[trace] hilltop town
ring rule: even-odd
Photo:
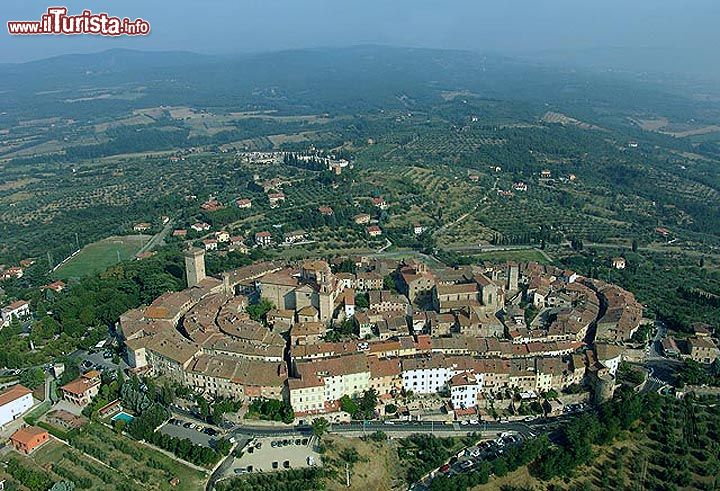
[[[447,412],[456,417],[488,417],[496,398],[505,399],[507,394],[522,393],[530,400],[550,391],[560,392],[572,386],[587,386],[598,403],[613,397],[614,380],[625,346],[642,323],[642,307],[631,293],[611,284],[582,277],[571,271],[530,263],[431,269],[417,260],[398,261],[353,258],[353,273],[332,271],[341,261],[308,260],[297,263],[261,262],[213,277],[205,276],[204,251],[194,248],[184,254],[189,289],[160,296],[149,305],[124,313],[118,325],[132,370],[140,374],[164,376],[208,395],[250,401],[257,398],[280,399],[291,406],[297,419],[321,414],[341,417],[341,399],[374,390],[382,404],[397,404],[408,395],[444,395]],[[271,307],[261,319],[252,320],[247,307],[265,301]],[[340,340],[329,335],[348,323],[353,327]],[[385,277],[394,278],[396,290],[386,290]],[[527,320],[525,307],[535,308],[536,316]]]

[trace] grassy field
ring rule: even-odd
[[[120,260],[131,259],[150,238],[147,234],[126,236],[110,237],[85,246],[81,251],[55,271],[55,277],[62,279],[76,278],[103,271]]]
[[[342,438],[335,436],[328,436],[325,440],[328,449],[324,461],[330,462],[337,461],[337,475],[326,478],[326,486],[328,490],[339,490],[343,489],[360,490],[388,490],[395,489],[402,481],[403,471],[394,445],[390,442],[380,442],[364,441],[358,438]],[[358,452],[358,461],[353,464],[350,470],[350,487],[345,486],[345,472],[342,455],[349,450]]]

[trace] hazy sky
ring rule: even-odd
[[[95,0],[75,1],[2,0],[1,18],[4,32],[0,36],[0,62],[22,61],[66,53],[89,52],[118,47],[154,50],[189,50],[204,53],[230,53],[273,50],[296,47],[343,46],[367,43],[412,46],[472,49],[513,54],[549,50],[575,51],[594,48],[621,47],[677,47],[690,50],[718,51],[720,44],[720,0],[354,0]],[[152,31],[147,38],[104,38],[97,36],[9,36],[6,25],[7,20],[37,20],[49,5],[66,5],[72,13],[80,13],[83,8],[131,18],[142,17],[151,23]]]

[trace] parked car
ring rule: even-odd
[[[285,469],[289,469],[290,467],[290,461],[288,460],[286,460],[283,462],[283,466]]]
[[[444,464],[444,465],[440,467],[439,471],[442,473],[446,473],[450,471],[451,466],[448,464]]]

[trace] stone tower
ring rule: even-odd
[[[507,281],[507,288],[509,292],[514,292],[518,291],[519,275],[519,267],[517,263],[511,262],[508,264]]]
[[[184,253],[186,276],[188,287],[193,287],[199,284],[202,280],[206,278],[205,267],[205,251],[199,248],[189,247]]]

